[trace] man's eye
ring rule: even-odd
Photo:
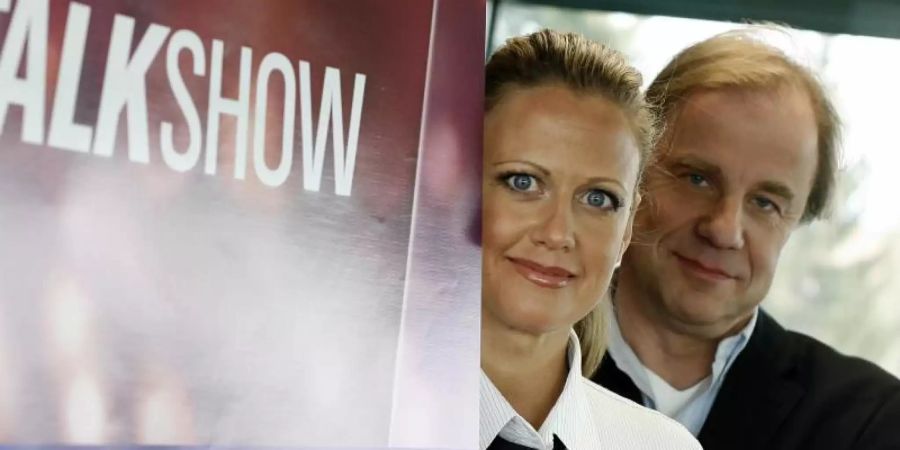
[[[781,212],[777,204],[771,200],[762,196],[758,196],[753,199],[754,204],[759,208],[765,211],[770,212]]]
[[[611,209],[615,210],[619,209],[621,205],[621,201],[611,193],[598,189],[593,189],[583,194],[580,200],[582,203],[595,208],[607,210]]]
[[[505,177],[505,181],[508,187],[515,191],[522,192],[534,192],[537,188],[537,180],[533,176],[525,174],[510,174]]]
[[[696,186],[705,187],[709,185],[709,183],[706,177],[702,175],[693,173],[687,175],[687,179],[691,184]]]

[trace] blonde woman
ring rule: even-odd
[[[578,35],[547,30],[510,40],[491,57],[487,65],[484,149],[482,358],[480,442],[481,449],[696,449],[701,447],[683,427],[666,417],[613,394],[584,378],[595,370],[604,351],[598,305],[629,242],[634,211],[640,200],[638,182],[655,134],[652,119],[639,91],[642,77],[619,53]]]

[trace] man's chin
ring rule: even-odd
[[[667,302],[667,314],[675,325],[686,331],[690,331],[713,337],[730,329],[736,319],[735,315],[723,308],[724,300],[702,296],[681,296],[682,299],[687,298],[691,300],[678,302]]]
[[[735,314],[714,309],[689,308],[675,311],[671,313],[673,320],[673,325],[681,331],[698,337],[713,338],[720,338],[734,333],[736,329],[740,329],[752,313],[744,314]]]

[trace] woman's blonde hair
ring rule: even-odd
[[[640,175],[655,144],[656,130],[654,117],[641,92],[642,76],[619,52],[576,33],[564,33],[545,29],[532,34],[509,39],[490,58],[486,66],[485,93],[485,112],[491,111],[509,90],[552,84],[560,84],[580,93],[600,95],[618,106],[627,118],[640,154]],[[574,326],[581,342],[583,374],[589,377],[595,372],[606,350],[605,323],[602,306],[598,305]]]
[[[779,49],[764,42],[763,37],[765,32],[787,32],[784,28],[767,24],[762,24],[720,34],[690,46],[674,57],[652,82],[646,93],[647,100],[655,106],[657,116],[666,127],[671,126],[679,105],[693,92],[704,89],[736,88],[772,90],[785,87],[800,89],[808,95],[815,115],[818,139],[818,159],[815,177],[801,220],[807,222],[823,215],[834,187],[838,163],[838,148],[840,125],[839,118],[821,84],[810,70],[794,61]]]

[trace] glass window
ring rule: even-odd
[[[900,191],[900,177],[895,173],[900,165],[900,146],[887,135],[897,124],[891,105],[900,105],[900,59],[885,56],[900,54],[900,40],[848,35],[834,35],[794,29],[787,34],[775,32],[766,38],[798,61],[812,68],[825,84],[843,121],[843,168],[830,219],[800,227],[790,239],[781,256],[777,274],[764,307],[786,327],[815,337],[844,353],[862,356],[900,377],[900,277],[896,276],[900,271],[900,207],[891,206],[894,195]],[[544,27],[580,33],[623,51],[644,75],[647,84],[677,52],[698,41],[739,26],[733,23],[614,12],[591,11],[521,4],[507,1],[499,4],[492,42],[497,46],[509,37],[529,33]]]

